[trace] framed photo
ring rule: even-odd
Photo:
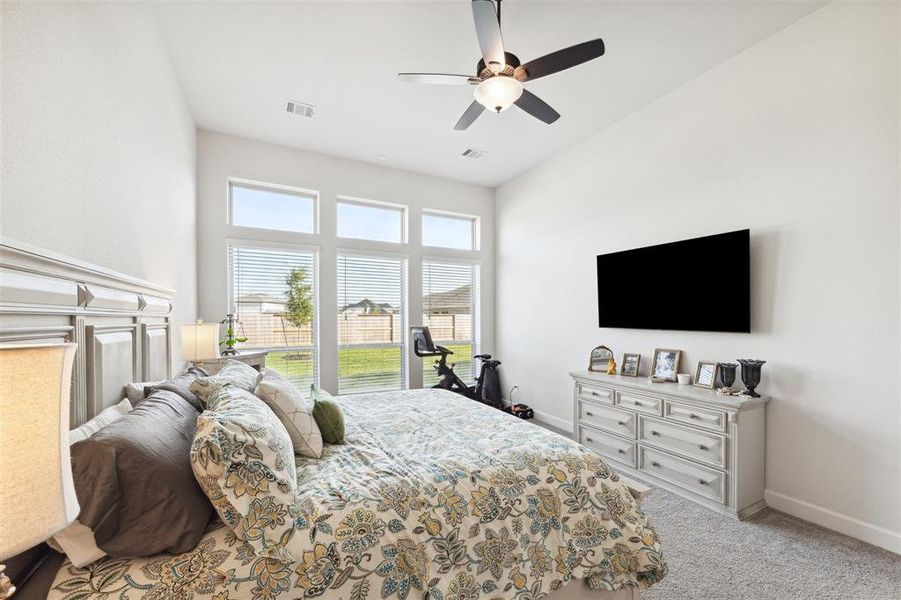
[[[718,372],[718,363],[714,361],[699,361],[697,365],[694,380],[694,385],[700,387],[711,389],[715,388]]]
[[[590,358],[588,370],[606,373],[609,365],[609,361],[614,358],[612,351],[607,347],[602,345],[597,347],[592,350]]]
[[[674,382],[677,380],[676,376],[678,373],[681,356],[681,350],[657,348],[654,352],[653,362],[651,370],[651,376],[656,378]]]
[[[620,373],[620,375],[634,377],[638,377],[641,354],[636,354],[624,353]]]

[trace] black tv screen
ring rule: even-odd
[[[748,229],[607,254],[597,256],[599,327],[618,328],[727,332],[750,332],[750,237]]]

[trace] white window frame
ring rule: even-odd
[[[335,209],[335,235],[337,239],[345,243],[352,240],[355,241],[389,245],[396,246],[409,244],[409,206],[402,204],[361,198],[339,194],[336,196]],[[386,209],[400,212],[401,220],[401,239],[399,242],[353,237],[339,236],[338,231],[339,227],[338,204],[348,204],[366,207]]]
[[[400,313],[401,317],[401,390],[410,390],[410,372],[411,364],[409,354],[409,328],[410,296],[409,275],[411,257],[408,253],[373,250],[338,246],[335,250],[335,260],[334,267],[336,287],[336,298],[339,297],[338,263],[342,256],[350,256],[383,258],[401,261],[401,287],[402,309]],[[337,324],[338,316],[336,303],[334,319],[336,324],[335,362],[338,388],[338,394],[347,395],[371,392],[340,392],[340,350],[343,346],[338,339]],[[393,344],[377,344],[353,345],[357,347],[393,347]],[[358,238],[338,238],[339,240],[352,239]]]
[[[420,240],[422,248],[437,249],[460,252],[480,252],[481,218],[476,215],[446,211],[435,209],[423,208],[421,212],[420,223],[420,233],[424,231],[423,221],[424,217],[428,215],[453,219],[471,221],[472,227],[472,247],[467,249],[456,248],[452,248],[444,246],[427,245],[422,238]]]
[[[226,238],[227,306],[230,313],[237,315],[234,293],[234,279],[230,263],[231,252],[233,247],[257,249],[262,250],[276,250],[301,253],[312,253],[314,264],[314,283],[313,292],[314,312],[312,324],[313,332],[312,340],[316,355],[316,362],[313,375],[313,382],[316,386],[320,386],[322,357],[321,336],[320,286],[321,276],[321,247],[317,245],[267,241],[256,239],[230,238]],[[284,347],[258,348],[257,351],[276,352],[285,351]]]
[[[320,193],[315,190],[234,177],[227,177],[227,225],[244,230],[285,233],[295,235],[318,235],[320,231]],[[303,198],[311,198],[313,202],[313,232],[307,232],[284,229],[258,227],[236,224],[234,220],[233,190],[235,186],[265,191],[276,192]]]

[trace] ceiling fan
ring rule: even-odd
[[[398,73],[398,79],[403,82],[416,83],[474,86],[474,100],[454,126],[454,130],[465,130],[477,119],[486,108],[499,113],[514,105],[547,124],[555,122],[561,116],[552,107],[523,87],[523,83],[558,72],[602,56],[605,51],[603,40],[599,38],[563,49],[522,64],[514,54],[505,51],[501,31],[501,0],[472,0],[472,8],[476,32],[482,56],[477,65],[475,76],[438,73]]]

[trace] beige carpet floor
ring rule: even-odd
[[[643,502],[643,507],[660,534],[670,571],[665,579],[641,594],[644,600],[901,600],[901,556],[767,508],[750,520],[740,522],[718,514],[676,495],[656,488],[652,495]],[[567,433],[548,425],[535,421],[539,425],[570,437]]]
[[[671,493],[657,489],[643,503],[643,508],[658,529],[670,570],[666,578],[642,594],[642,600],[710,600],[714,599],[763,600],[901,600],[901,556],[769,509],[747,521],[739,522],[713,512]]]

